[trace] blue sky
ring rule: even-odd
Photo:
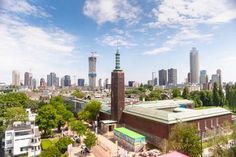
[[[121,65],[126,75],[126,81],[131,80],[135,80],[139,82],[145,82],[151,78],[151,72],[161,70],[159,69],[178,68],[178,83],[184,82],[189,69],[189,52],[193,46],[199,50],[200,62],[200,69],[206,69],[209,75],[216,73],[216,69],[222,69],[223,81],[236,81],[236,75],[235,68],[236,66],[236,2],[233,0],[199,0],[195,1],[187,0],[148,0],[144,1],[138,0],[71,0],[67,1],[57,0],[44,1],[40,0],[0,0],[0,82],[11,83],[11,74],[12,70],[20,70],[22,81],[24,71],[31,71],[38,80],[51,72],[55,72],[60,78],[66,74],[80,78],[85,78],[87,81],[88,67],[88,57],[91,51],[96,51],[98,56],[97,65],[97,78],[110,78],[110,74],[114,67],[114,54],[116,50],[116,44],[118,40],[121,54]]]

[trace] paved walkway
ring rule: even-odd
[[[94,146],[92,149],[92,152],[95,157],[111,157],[108,152],[105,151],[102,147],[97,145],[98,146]]]

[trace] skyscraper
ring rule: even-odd
[[[111,74],[111,111],[112,119],[118,122],[119,124],[121,117],[121,116],[125,106],[125,99],[124,101],[125,95],[125,90],[124,77],[124,73],[122,69],[121,71],[120,64],[120,56],[119,49],[117,49],[115,56],[115,62],[116,60],[115,68]]]
[[[25,71],[24,78],[24,86],[28,87],[29,88],[33,87],[32,86],[32,73],[26,72]]]
[[[199,60],[198,51],[194,46],[190,52],[190,74],[191,82],[192,84],[196,84],[199,83]]]
[[[37,83],[35,78],[33,79],[32,80],[32,89],[36,89],[37,87]]]
[[[63,89],[64,85],[64,77],[62,77],[61,80],[61,86]]]
[[[57,80],[56,73],[52,72],[48,75],[47,76],[47,86],[51,87],[52,86],[59,86],[59,77]]]
[[[89,86],[91,89],[95,89],[96,85],[96,63],[97,59],[94,52],[92,52],[92,55],[88,58],[89,64],[89,75],[88,73],[89,79]]]
[[[80,78],[79,80],[78,78],[78,86],[83,87],[85,82],[85,79]]]
[[[200,73],[200,84],[206,84],[207,82],[206,83],[207,79],[207,71],[205,70],[201,70]]]
[[[65,75],[64,78],[64,86],[71,86],[71,79],[69,75]]]
[[[16,86],[20,86],[20,75],[19,71],[13,70],[12,73],[12,85]]]
[[[159,85],[162,86],[166,85],[167,83],[167,71],[163,69],[161,70],[159,70]]]
[[[170,68],[172,69],[168,69],[168,84],[173,85],[177,85],[177,69]]]
[[[41,78],[40,81],[40,87],[45,87],[46,85],[45,79],[43,78]]]
[[[99,88],[102,89],[103,87],[102,83],[102,79],[100,78],[98,82]]]
[[[217,69],[217,73],[219,76],[219,83],[222,84],[222,74],[221,69]]]

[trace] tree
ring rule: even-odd
[[[77,98],[81,98],[80,99],[84,98],[85,94],[84,96],[84,93],[83,93],[79,90],[78,89],[76,90],[71,94]]]
[[[185,87],[183,91],[182,96],[184,99],[189,99],[189,92],[190,94],[189,89],[188,87]]]
[[[40,155],[40,157],[61,157],[61,154],[59,150],[56,146],[51,146],[53,147],[50,147],[43,151],[42,152]]]
[[[38,115],[36,117],[36,123],[38,124],[39,128],[39,129],[45,131],[42,133],[46,136],[51,135],[51,129],[55,128],[57,126],[58,120],[58,116],[55,108],[51,105],[47,105],[43,106],[40,110],[39,108]]]
[[[23,107],[10,107],[12,108],[7,108],[6,110],[5,117],[6,125],[10,125],[14,123],[13,122],[17,121],[21,121],[26,122],[28,119],[28,115],[26,111]]]
[[[181,96],[181,92],[178,88],[174,88],[172,91],[172,94],[173,98],[180,97]]]
[[[83,120],[89,120],[94,121],[96,120],[99,113],[101,109],[101,102],[94,100],[92,100],[88,102],[85,107],[82,111],[78,113],[78,117]]]
[[[170,150],[177,150],[186,154],[192,157],[198,157],[201,153],[202,150],[201,149],[200,137],[198,135],[198,131],[196,125],[192,124],[182,123],[177,123],[171,130],[171,132],[168,141],[169,145],[168,145]]]
[[[148,96],[146,97],[147,101],[154,101],[162,99],[161,98],[161,91],[159,90],[152,90]]]
[[[29,100],[26,94],[21,92],[9,92],[11,93],[1,94],[0,95],[0,103],[2,103],[8,107],[24,107],[27,103]]]
[[[76,120],[72,120],[70,123],[71,130],[74,131],[80,136],[84,135],[86,132],[87,128],[83,123],[83,122]]]
[[[95,134],[90,131],[89,130],[86,134],[86,138],[85,138],[84,142],[87,148],[88,147],[90,149],[92,149],[90,148],[96,145],[97,138]]]
[[[190,99],[194,101],[195,107],[199,107],[203,105],[203,104],[200,98],[200,92],[198,91],[192,91],[190,94]]]
[[[72,138],[67,137],[63,137],[61,138],[57,141],[55,145],[61,153],[62,154],[64,154],[67,150],[67,146],[72,143],[74,142],[70,139]]]
[[[214,107],[215,106],[219,106],[220,104],[220,98],[218,90],[218,84],[216,83],[214,83],[213,87],[213,91],[212,98]]]
[[[225,104],[225,99],[222,87],[221,83],[219,86],[219,91],[218,89],[219,95],[219,105],[222,106]]]
[[[71,111],[67,110],[65,106],[62,104],[60,104],[56,106],[56,111],[58,118],[57,127],[59,132],[61,132],[61,127],[66,124],[64,123],[69,120],[69,119],[73,117],[73,113]]]

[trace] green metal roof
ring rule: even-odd
[[[135,139],[141,138],[145,138],[146,137],[142,135],[133,131],[123,127],[119,127],[121,128],[115,128],[114,130],[126,135],[126,136],[130,136],[128,137]]]

